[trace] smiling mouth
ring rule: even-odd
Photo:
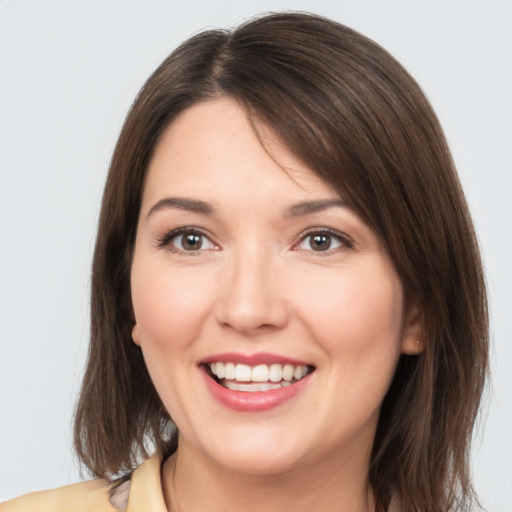
[[[205,364],[206,370],[209,376],[222,386],[230,390],[246,392],[265,392],[290,386],[296,383],[314,371],[314,367],[309,365],[273,364],[260,364],[253,366],[242,364],[237,364],[230,362],[215,362]]]

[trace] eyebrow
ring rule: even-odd
[[[149,217],[156,212],[166,208],[175,208],[202,214],[207,215],[212,215],[217,212],[212,205],[206,202],[201,200],[178,197],[168,197],[160,200],[150,209],[147,216]],[[313,214],[334,207],[348,208],[347,204],[344,200],[337,198],[330,199],[307,201],[294,204],[285,210],[284,217],[286,218],[303,216]]]
[[[295,204],[289,207],[285,212],[285,218],[302,216],[320,212],[333,207],[337,207],[348,208],[347,204],[344,200],[337,198],[332,198],[334,199],[318,200],[302,202]]]
[[[160,200],[150,209],[147,216],[149,217],[157,211],[167,208],[175,208],[202,214],[207,215],[211,215],[215,213],[213,206],[206,202],[199,200],[177,197],[168,197]]]

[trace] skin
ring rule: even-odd
[[[170,510],[203,511],[276,511],[292,505],[294,510],[361,511],[374,508],[367,481],[369,459],[380,407],[393,375],[400,353],[416,354],[420,349],[420,319],[415,306],[405,304],[401,282],[387,254],[374,232],[348,207],[336,203],[314,212],[290,211],[291,206],[310,201],[340,202],[340,195],[291,154],[268,126],[257,126],[265,148],[255,134],[244,111],[233,102],[226,99],[198,104],[184,112],[162,135],[150,164],[144,188],[131,276],[135,324],[132,338],[141,348],[154,385],[180,432],[178,452],[164,463],[163,472],[164,497]],[[249,354],[264,352],[306,361],[315,368],[303,389],[294,397],[271,410],[260,412],[235,412],[215,400],[207,388],[199,362],[212,355],[226,352]],[[193,211],[161,201],[175,197],[208,203],[214,213]],[[173,230],[190,227],[204,235],[192,251]],[[320,249],[310,234],[334,233]]]

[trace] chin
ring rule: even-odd
[[[238,473],[256,476],[265,476],[283,474],[297,467],[298,462],[297,457],[290,454],[280,453],[263,453],[257,450],[253,451],[245,451],[241,453],[233,451],[234,452],[222,454],[226,456],[216,457],[216,462],[220,464],[227,469]]]
[[[301,450],[302,443],[286,443],[282,436],[274,437],[271,432],[256,432],[240,435],[221,435],[207,441],[196,444],[196,449],[202,452],[213,465],[226,470],[249,475],[272,475],[285,473],[296,467],[301,461],[304,455]]]

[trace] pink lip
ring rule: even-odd
[[[231,362],[235,364],[245,364],[250,366],[254,366],[260,364],[280,364],[284,365],[289,364],[296,366],[309,364],[307,362],[264,352],[259,352],[251,355],[236,353],[222,353],[209,356],[200,362],[204,364],[216,362]]]
[[[261,412],[270,410],[284,403],[300,393],[309,382],[311,374],[307,375],[293,384],[278,389],[261,392],[247,392],[231,390],[221,385],[208,374],[205,367],[201,365],[200,369],[208,389],[214,398],[225,407],[238,412]]]

